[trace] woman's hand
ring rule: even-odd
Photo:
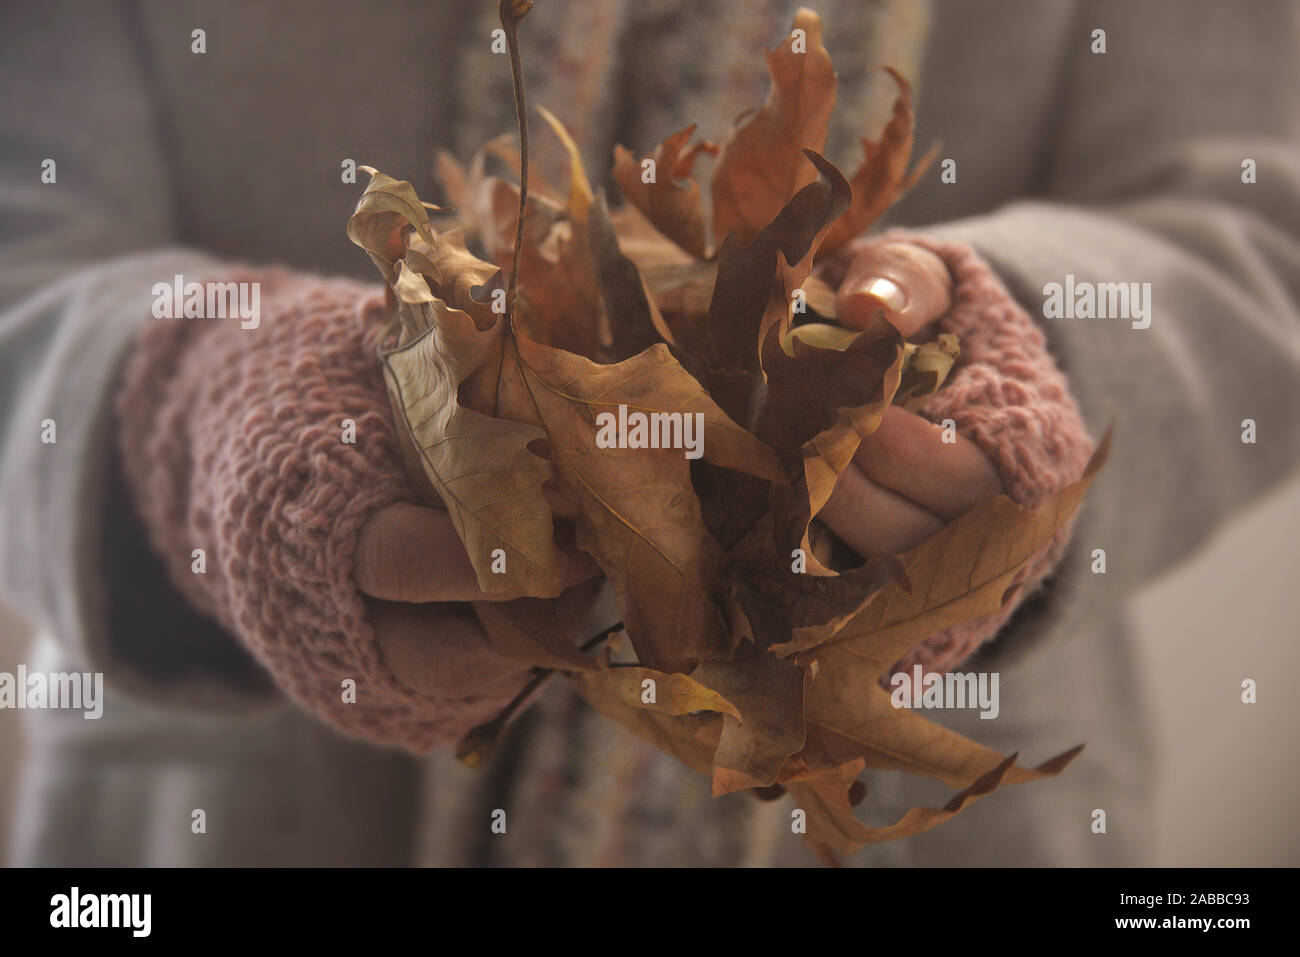
[[[977,445],[959,434],[952,444],[941,442],[942,429],[924,418],[898,407],[888,408],[878,429],[864,440],[819,517],[846,543],[862,554],[905,551],[939,531],[947,523],[983,499],[1003,489],[992,462]],[[858,254],[849,267],[836,297],[840,324],[852,328],[864,328],[881,315],[909,339],[951,308],[952,278],[941,258],[915,245],[902,241],[874,243]]]
[[[490,647],[485,633],[467,602],[500,601],[521,597],[515,594],[485,593],[479,588],[475,571],[447,513],[411,504],[396,504],[376,512],[361,529],[354,560],[354,578],[360,591],[368,597],[368,616],[387,667],[407,685],[436,697],[463,698],[467,693],[524,683],[530,667],[499,655]],[[585,556],[571,556],[568,590],[560,600],[579,591],[576,586],[594,577],[597,569]]]

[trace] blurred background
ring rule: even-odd
[[[1294,529],[1300,528],[1300,484],[1297,480],[1255,506],[1223,529],[1203,552],[1149,588],[1134,604],[1158,729],[1161,762],[1155,858],[1151,866],[1300,866],[1300,832],[1294,827],[1294,809],[1300,805],[1300,750],[1295,745],[1297,702],[1293,675],[1300,674],[1300,630],[1296,622]],[[19,711],[0,711],[0,819],[6,823],[0,838],[0,858],[7,860],[11,803],[21,751]],[[13,672],[24,656],[28,635],[26,625],[0,606],[0,672]],[[1258,682],[1258,704],[1246,707],[1248,719],[1223,728],[1215,719],[1223,711],[1208,705],[1240,700],[1240,680],[1249,676]],[[1231,645],[1242,674],[1222,668],[1223,649]]]

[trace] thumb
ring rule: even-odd
[[[481,626],[467,605],[442,603],[416,604],[368,599],[367,617],[373,629],[382,661],[401,682],[414,690],[440,698],[461,698],[471,695],[485,695],[507,684],[510,694],[516,691],[529,671],[529,666],[501,656],[492,649]]]
[[[840,324],[850,328],[866,328],[880,312],[905,337],[911,336],[930,322],[948,312],[951,306],[952,279],[945,263],[938,256],[910,242],[888,240],[867,244],[851,263],[837,294],[837,313]]]

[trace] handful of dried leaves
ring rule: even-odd
[[[1096,455],[1083,479],[1032,512],[999,495],[982,503],[909,552],[844,563],[814,521],[843,470],[891,403],[913,405],[940,387],[959,349],[951,335],[917,347],[884,321],[860,332],[800,322],[831,318],[833,294],[813,276],[813,264],[863,231],[914,182],[928,160],[908,172],[914,124],[908,83],[890,70],[899,90],[891,119],[850,180],[821,155],[837,84],[816,14],[800,10],[789,41],[766,55],[772,86],[765,104],[741,117],[720,147],[692,140],[693,126],[669,136],[645,162],[618,148],[612,172],[628,202],[613,214],[591,186],[574,143],[556,118],[540,111],[571,159],[568,195],[528,180],[527,111],[519,72],[518,25],[532,3],[502,1],[501,12],[515,74],[521,150],[494,140],[465,169],[444,154],[438,168],[460,220],[440,230],[409,184],[375,172],[348,225],[349,236],[370,254],[390,287],[391,327],[380,355],[413,480],[452,518],[486,592],[531,596],[477,607],[495,650],[535,666],[539,677],[561,672],[595,708],[712,779],[714,794],[782,785],[807,813],[807,837],[825,855],[927,830],[1000,785],[1055,774],[1078,748],[1031,770],[892,703],[878,681],[902,655],[935,631],[999,610],[1015,572],[1069,519],[1105,454]],[[567,563],[561,541],[591,554],[613,587],[636,662],[617,664],[576,645],[555,615]],[[853,816],[854,783],[865,767],[929,774],[960,790],[945,808],[915,808],[890,827],[868,827]],[[694,167],[703,153],[715,156],[711,185],[713,246]],[[461,742],[463,759],[481,759],[510,711]],[[515,168],[518,184],[485,174],[489,156]],[[468,234],[492,261],[470,252]]]

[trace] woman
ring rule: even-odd
[[[265,12],[206,3],[48,4],[2,11],[5,243],[0,258],[0,330],[5,365],[1,577],[6,598],[49,633],[33,669],[104,671],[109,691],[101,721],[61,711],[30,712],[15,853],[21,863],[813,863],[790,829],[788,804],[708,798],[707,784],[597,718],[558,688],[518,723],[490,768],[470,773],[441,749],[424,761],[347,735],[428,750],[493,710],[520,678],[488,655],[457,609],[451,561],[411,582],[401,509],[410,498],[391,459],[391,429],[357,316],[374,289],[291,273],[257,273],[267,314],[253,340],[232,327],[145,326],[155,281],[233,275],[230,259],[372,278],[341,230],[361,188],[338,175],[348,158],[422,181],[430,151],[454,130],[460,155],[511,126],[507,64],[490,51],[495,3],[469,21],[455,4],[359,9],[332,1]],[[841,296],[883,275],[912,296],[891,318],[923,327],[978,299],[978,328],[994,315],[1016,329],[1035,377],[1065,372],[1070,389],[1039,388],[1059,428],[1004,444],[966,422],[964,486],[1036,475],[1048,487],[1051,436],[1096,434],[1116,418],[1115,445],[1056,572],[976,660],[961,659],[1002,623],[987,623],[942,665],[1001,674],[999,719],[959,713],[944,722],[1003,752],[1042,758],[1083,740],[1090,746],[1060,779],[995,793],[933,833],[859,854],[852,863],[1139,863],[1149,822],[1150,748],[1122,600],[1204,540],[1213,527],[1295,466],[1297,272],[1300,220],[1294,91],[1297,9],[1290,5],[881,2],[820,4],[842,86],[829,153],[847,164],[874,103],[866,67],[891,62],[918,85],[919,144],[943,138],[942,162],[892,214],[892,223],[922,228],[890,247],[867,246]],[[640,152],[691,120],[713,134],[764,94],[761,50],[780,40],[793,12],[783,5],[600,2],[540,4],[524,28],[531,101],[555,108],[600,170],[617,140]],[[1081,281],[1151,283],[1152,325],[1043,318],[1043,287],[1070,275]],[[929,781],[869,775],[871,821],[945,798]],[[295,458],[347,414],[358,422],[358,442]],[[877,529],[861,487],[846,500],[843,528]],[[1044,411],[1012,390],[960,408]],[[334,703],[339,674],[360,674],[356,710]],[[1256,421],[1258,444],[1241,444],[1244,418]],[[509,812],[505,835],[489,829],[494,809]],[[38,441],[44,419],[57,422],[57,443]],[[1107,552],[1108,573],[1092,574],[1096,548]],[[1094,809],[1107,810],[1108,832],[1091,829]],[[194,575],[192,549],[204,547],[206,572]],[[42,160],[56,160],[56,180],[41,182]]]

